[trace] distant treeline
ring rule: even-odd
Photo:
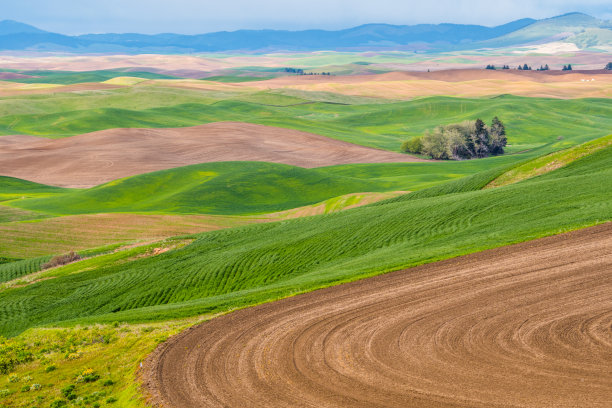
[[[458,160],[488,157],[492,155],[500,155],[504,153],[504,147],[508,144],[504,124],[495,116],[490,127],[485,124],[481,119],[443,126],[439,126],[431,131],[427,131],[423,136],[415,137],[404,142],[401,147],[402,152],[429,155],[432,159],[453,160]]]
[[[498,68],[496,65],[488,64],[485,69],[490,70],[495,70],[499,69],[506,70],[511,68],[507,65],[504,65]],[[519,70],[532,70],[532,67],[527,64],[518,65],[516,69]],[[572,71],[573,69],[571,64],[567,64],[562,67],[561,71]],[[539,71],[546,71],[550,70],[550,69],[547,63],[536,70]],[[612,62],[610,62],[603,68],[606,70],[612,70]]]
[[[305,73],[303,69],[290,68],[286,68],[285,67],[284,72],[297,74],[298,75],[322,75],[331,76],[331,72],[320,72],[322,73],[311,72]]]

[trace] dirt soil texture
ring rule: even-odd
[[[233,312],[191,328],[161,345],[146,361],[143,372],[144,387],[155,405],[166,407],[368,407],[611,407],[612,391],[612,222],[599,226],[447,260],[313,292]]]
[[[217,122],[193,127],[158,129],[111,129],[60,139],[51,140],[26,136],[0,136],[0,175],[9,176],[51,185],[66,187],[90,187],[120,178],[154,171],[207,162],[232,161],[261,161],[288,164],[306,168],[353,163],[407,162],[426,161],[409,155],[370,148],[310,133],[275,127],[235,122]]]

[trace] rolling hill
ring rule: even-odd
[[[21,200],[12,203],[16,206],[57,214],[72,214],[118,212],[198,213],[215,214],[248,214],[280,211],[315,203],[347,193],[390,190],[394,187],[392,183],[374,182],[364,179],[347,177],[318,170],[264,162],[222,162],[195,165],[145,174],[118,180],[86,190],[76,190],[52,197]]]
[[[0,333],[11,336],[38,325],[124,321],[137,322],[176,318],[223,311],[367,276],[601,223],[612,220],[612,206],[610,202],[612,149],[608,147],[583,157],[555,171],[517,183],[498,188],[481,190],[490,181],[503,173],[504,169],[471,177],[473,182],[462,180],[396,199],[339,213],[217,231],[201,235],[191,244],[156,256],[138,257],[119,264],[103,264],[82,270],[76,264],[75,272],[0,291]]]
[[[494,39],[487,40],[482,44],[494,47],[508,46],[522,44],[542,43],[559,41],[573,42],[580,46],[579,39],[586,35],[595,34],[603,40],[602,42],[592,43],[589,45],[610,45],[609,38],[605,37],[612,32],[612,23],[609,21],[604,21],[582,13],[569,13],[560,16],[537,21],[529,25]]]

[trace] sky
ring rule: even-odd
[[[31,24],[45,30],[71,35],[88,33],[133,32],[150,34],[168,32],[190,34],[243,29],[282,29],[297,30],[315,28],[332,30],[346,28],[368,23],[411,24],[444,22],[493,26],[526,17],[545,18],[575,11],[584,12],[599,18],[612,19],[612,0],[403,0],[215,0],[0,0],[0,20],[9,19]]]

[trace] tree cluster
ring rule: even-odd
[[[283,72],[291,73],[299,75],[322,75],[329,76],[333,75],[329,72],[325,72],[317,73],[313,72],[305,73],[303,69],[295,68],[284,68]]]
[[[303,73],[298,75],[319,75],[330,76],[333,75],[329,72],[324,72],[318,73],[314,72],[311,72],[307,73]]]
[[[541,67],[536,70],[538,71],[547,71],[551,69],[549,68],[548,64],[547,64],[543,66],[539,66]]]
[[[499,155],[504,153],[504,147],[508,144],[504,125],[496,116],[492,122],[491,126],[487,126],[481,119],[436,127],[433,131],[428,131],[422,136],[409,139],[402,144],[401,150],[405,152],[428,155],[433,159],[452,160],[458,160],[488,157],[492,155]]]
[[[527,64],[522,65],[524,66],[519,65],[517,69],[520,70],[532,70],[532,67],[527,65]]]
[[[486,66],[486,69],[490,70],[494,70],[499,69],[494,65],[489,64],[489,65]],[[502,70],[506,70],[511,68],[507,65],[503,65],[501,68]]]
[[[609,62],[605,67],[604,69],[607,70],[612,70],[612,62]]]
[[[571,71],[572,69],[572,68],[571,64],[567,64],[569,65],[564,65],[562,69],[562,71]]]
[[[303,75],[304,74],[304,70],[302,69],[290,68],[286,68],[285,67],[284,72],[291,73],[299,74]]]

